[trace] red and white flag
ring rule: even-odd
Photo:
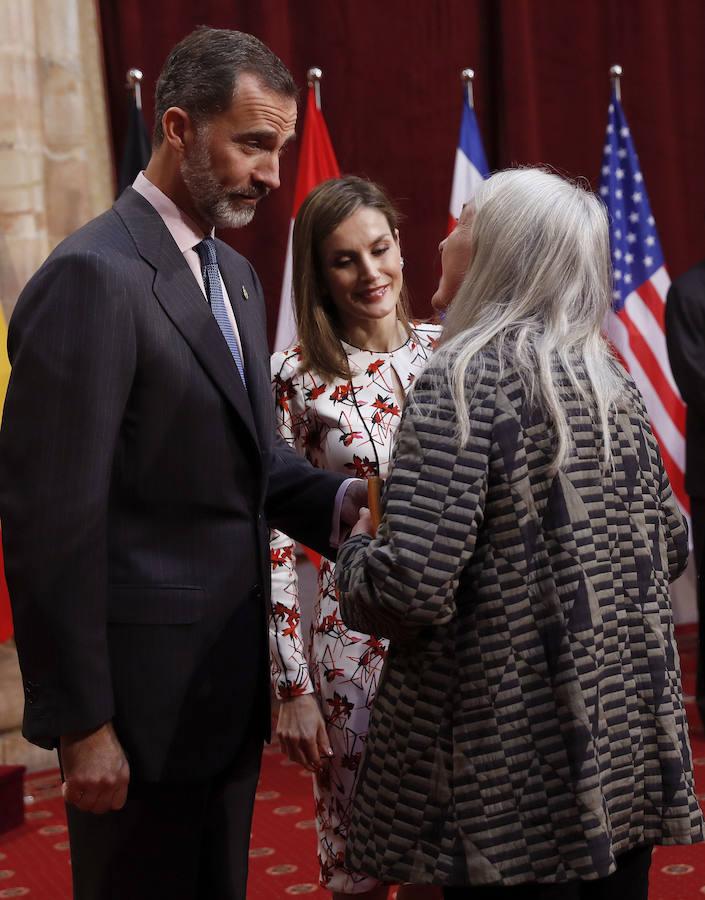
[[[670,282],[633,139],[617,93],[613,91],[609,109],[608,124],[603,153],[600,194],[610,214],[610,240],[613,270],[613,306],[606,322],[606,332],[643,395],[673,491],[684,513],[689,515],[690,505],[684,482],[685,458],[685,408],[670,368],[665,338],[665,301]]]
[[[294,343],[296,336],[296,329],[292,298],[292,241],[294,220],[302,203],[310,191],[322,181],[339,176],[340,172],[325,121],[316,100],[315,85],[310,85],[308,91],[306,114],[299,158],[293,210],[290,226],[274,350],[286,349]]]

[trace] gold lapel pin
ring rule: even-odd
[[[242,295],[245,301],[249,300],[249,295],[247,290],[243,284],[242,287]]]

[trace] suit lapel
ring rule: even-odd
[[[230,351],[192,272],[160,216],[147,200],[129,187],[115,203],[114,208],[132,236],[140,254],[156,271],[153,287],[154,294],[165,312],[188,343],[202,366],[241,418],[259,449],[257,430],[249,397],[242,383]]]

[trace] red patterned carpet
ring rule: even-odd
[[[265,748],[264,764],[258,792],[250,852],[251,861],[248,899],[257,900],[303,895],[322,897],[330,895],[318,886],[310,776],[284,759],[275,747]],[[30,900],[67,900],[70,896],[70,870],[68,840],[57,772],[28,776],[25,787],[26,824],[0,837],[0,899],[26,897]],[[705,895],[705,844],[690,847],[656,848],[652,869],[650,900],[694,900]],[[705,735],[697,719],[694,705],[689,701],[688,710],[691,723],[691,738],[698,782],[705,802]],[[689,698],[693,693],[695,628],[688,627],[678,631],[686,694]]]

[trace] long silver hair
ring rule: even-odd
[[[552,466],[555,471],[564,464],[573,444],[556,375],[562,369],[582,403],[601,428],[606,467],[611,459],[609,420],[625,382],[600,329],[611,302],[611,274],[607,213],[600,199],[579,185],[542,169],[523,168],[499,171],[481,185],[474,199],[475,215],[471,227],[472,256],[468,271],[448,314],[442,340],[457,415],[459,436],[464,443],[470,436],[468,384],[481,377],[489,353],[499,361],[500,377],[510,368],[518,373],[530,403],[541,408],[555,432],[556,448]],[[474,378],[465,379],[470,367]]]

